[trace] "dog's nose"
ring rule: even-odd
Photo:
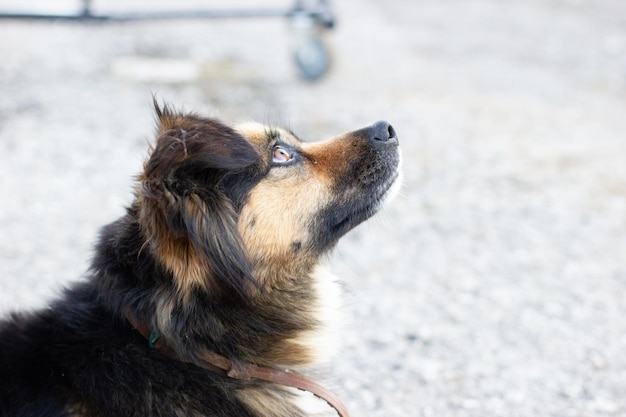
[[[393,140],[397,141],[397,138],[395,130],[391,125],[391,124],[385,121],[378,121],[369,127],[368,132],[368,138],[372,143],[377,144],[382,144]]]

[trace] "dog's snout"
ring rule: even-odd
[[[397,138],[395,130],[391,124],[385,121],[379,121],[371,125],[368,129],[368,139],[375,144],[382,144],[388,142],[392,140],[397,140]]]

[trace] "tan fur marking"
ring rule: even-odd
[[[296,338],[289,340],[284,340],[274,346],[258,362],[270,366],[281,365],[287,367],[304,367],[312,364],[315,360],[315,355],[310,346],[300,344]]]
[[[292,245],[297,242],[305,244],[308,238],[308,220],[332,197],[330,189],[333,180],[323,174],[315,158],[322,159],[318,154],[312,158],[308,158],[310,144],[300,142],[284,129],[273,129],[280,134],[280,140],[302,150],[304,162],[292,167],[276,167],[251,191],[247,201],[240,214],[239,229],[249,254],[259,267],[270,266],[273,261],[285,262],[282,266],[285,270],[294,267],[293,263],[303,262],[306,257],[301,255],[293,256]],[[267,155],[268,163],[270,155],[268,132],[272,129],[258,123],[244,123],[235,129],[258,147],[261,155]],[[265,283],[269,277],[269,271],[261,270],[257,278]],[[325,147],[317,147],[313,149],[323,155]]]
[[[155,202],[150,199],[143,198],[139,191],[136,199],[139,206],[140,214],[139,218],[144,232],[147,236],[147,244],[151,247],[162,266],[173,275],[178,291],[184,300],[195,286],[208,290],[207,279],[209,272],[208,267],[197,254],[187,236],[174,237],[168,229],[164,211],[166,207],[156,206]],[[198,222],[203,221],[198,204],[202,204],[198,197],[193,199],[189,198],[184,202],[185,210],[194,215]],[[170,200],[168,204],[172,204],[172,196],[167,192],[163,192],[164,196]]]
[[[323,141],[304,144],[303,149],[304,153],[315,162],[313,168],[318,176],[322,177],[327,181],[332,181],[336,178],[340,178],[345,176],[345,171],[349,165],[347,162],[354,159],[358,159],[361,151],[361,141],[355,141],[353,137],[349,135],[342,135]]]
[[[263,146],[267,145],[268,141],[267,132],[269,131],[268,127],[256,122],[245,122],[236,126],[235,130],[247,139],[252,143],[258,146]]]
[[[156,250],[160,261],[173,275],[178,289],[181,294],[187,294],[195,287],[206,288],[208,272],[205,264],[199,259],[190,243],[187,239],[167,239],[160,242]]]
[[[292,245],[296,242],[306,243],[309,238],[308,221],[330,197],[327,185],[319,181],[309,172],[305,172],[300,175],[289,175],[288,168],[282,172],[281,168],[274,170],[251,191],[246,204],[240,213],[239,226],[244,243],[249,254],[258,266],[268,266],[276,262],[285,262],[274,266],[287,269],[293,267],[293,263],[304,260],[293,254]],[[269,277],[262,273],[258,278],[266,283]]]
[[[272,389],[260,386],[242,389],[235,394],[238,399],[250,410],[253,415],[268,417],[291,417],[304,415],[291,401],[285,401],[285,397],[289,397],[292,393],[278,388]]]

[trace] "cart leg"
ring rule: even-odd
[[[330,28],[334,25],[334,19],[329,7],[328,2],[324,0],[319,0],[317,7],[306,9],[305,2],[301,0],[296,2],[295,10],[291,17],[291,26],[293,42],[293,59],[302,77],[307,80],[314,81],[322,77],[329,69],[331,60],[329,51],[325,43],[322,38],[322,30]]]
[[[83,0],[82,2],[83,8],[81,13],[81,17],[84,18],[88,18],[92,16],[91,11],[91,0]]]

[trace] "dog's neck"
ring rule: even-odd
[[[340,417],[350,417],[346,407],[336,395],[321,385],[298,374],[274,368],[259,366],[253,363],[235,362],[210,350],[205,349],[197,353],[197,359],[194,364],[210,371],[225,375],[236,380],[246,380],[256,379],[310,392],[325,401],[337,412]],[[156,349],[177,360],[182,360],[172,348],[168,346],[165,340],[152,331],[147,323],[136,319],[130,310],[127,310],[125,316],[132,327],[140,333],[147,342],[150,348]]]

